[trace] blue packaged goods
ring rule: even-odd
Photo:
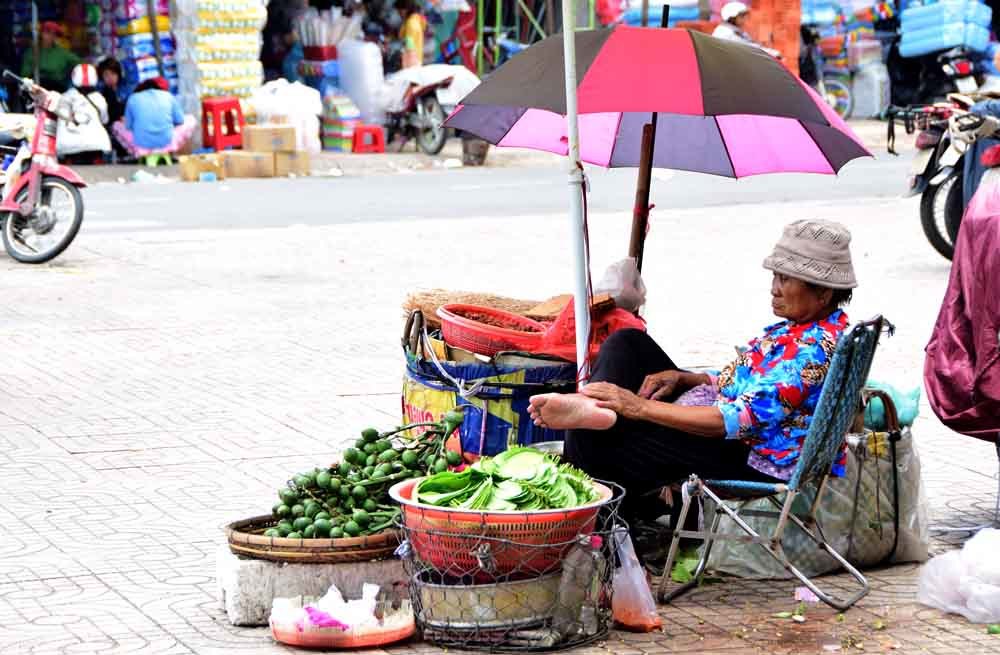
[[[673,25],[681,21],[694,21],[699,19],[700,13],[699,9],[697,5],[690,6],[671,6],[669,16],[669,24]],[[641,25],[642,15],[642,11],[640,7],[632,7],[625,11],[623,18],[624,24],[635,26]],[[663,11],[662,6],[655,7],[651,5],[648,9],[648,25],[652,27],[657,27],[661,25]]]
[[[118,56],[124,58],[134,58],[155,56],[156,52],[153,36],[149,33],[142,33],[120,37],[118,44]],[[160,44],[161,54],[166,55],[174,54],[176,50],[174,39],[170,34],[160,36]]]
[[[803,1],[801,8],[801,24],[824,26],[831,25],[837,21],[840,12],[838,6],[833,3],[828,1],[811,2]]]
[[[900,55],[904,57],[917,57],[961,46],[977,52],[983,51],[988,47],[990,39],[990,29],[969,23],[953,23],[939,27],[931,27],[904,33],[899,46]]]
[[[403,423],[439,420],[446,411],[458,405],[464,410],[465,420],[459,429],[463,452],[482,455],[495,455],[514,445],[527,445],[548,441],[564,440],[564,431],[545,429],[534,425],[528,413],[528,400],[532,395],[552,391],[572,391],[575,387],[576,365],[560,361],[545,362],[540,366],[509,366],[492,363],[463,363],[426,360],[406,352],[407,363],[403,392]]]
[[[920,30],[930,27],[940,27],[955,23],[969,23],[985,27],[990,27],[992,16],[992,8],[975,0],[945,0],[945,1],[906,9],[901,15],[901,30],[904,35],[910,30]]]

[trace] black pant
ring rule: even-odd
[[[635,518],[663,508],[662,504],[640,498],[667,486],[685,480],[693,472],[703,479],[728,479],[766,481],[776,480],[748,466],[749,446],[739,440],[702,437],[652,423],[619,418],[613,428],[605,431],[569,430],[565,443],[565,459],[595,478],[614,481],[624,487],[627,493],[623,508],[626,518]],[[647,375],[678,368],[666,354],[645,332],[633,328],[613,333],[602,346],[592,370],[591,381],[609,382],[636,393]]]

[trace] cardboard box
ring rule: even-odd
[[[275,177],[286,177],[293,174],[297,176],[308,176],[310,173],[310,160],[309,153],[304,151],[296,151],[298,152],[286,153],[280,152],[274,154],[275,162]]]
[[[224,170],[225,176],[231,178],[267,178],[274,177],[275,167],[274,153],[266,152],[233,151],[227,151],[223,154]]]
[[[225,180],[225,171],[222,157],[217,154],[196,155],[182,156],[179,159],[180,176],[182,181],[188,182]]]
[[[271,124],[248,125],[243,128],[242,137],[243,149],[248,151],[261,152],[295,152],[297,144],[295,126]]]

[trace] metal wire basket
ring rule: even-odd
[[[495,569],[474,574],[482,582],[488,582],[497,575],[515,575],[519,571],[528,577],[534,577],[560,568],[563,557],[577,535],[590,533],[594,530],[600,509],[608,504],[620,502],[621,493],[606,484],[594,483],[599,499],[584,506],[559,510],[507,511],[482,511],[430,506],[413,501],[414,490],[421,479],[399,482],[390,489],[390,496],[401,506],[403,523],[413,530],[410,534],[410,543],[417,556],[445,574],[460,577],[474,571],[479,560],[473,553],[483,537],[493,539],[491,555]]]
[[[615,497],[601,506],[593,522],[583,530],[577,529],[561,543],[525,543],[497,536],[483,524],[478,535],[465,532],[459,550],[452,550],[446,559],[440,552],[428,550],[429,544],[440,543],[445,550],[451,533],[423,524],[400,523],[405,539],[400,551],[410,582],[410,594],[417,624],[425,640],[442,647],[507,652],[554,650],[578,646],[606,637],[612,623],[612,582],[615,565],[613,532],[616,525],[621,526],[618,509],[623,491],[613,484]],[[523,554],[519,563],[498,565],[499,557],[515,552]],[[554,562],[550,556],[554,551],[564,555]],[[559,528],[555,533],[567,534],[567,525]],[[412,547],[414,543],[424,544],[420,550]]]

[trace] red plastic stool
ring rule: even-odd
[[[202,139],[203,147],[211,148],[218,152],[230,147],[238,148],[242,147],[242,130],[245,123],[239,100],[235,97],[211,97],[202,99]]]
[[[355,153],[385,153],[385,140],[383,128],[377,125],[358,125],[354,128],[352,144],[352,151]]]

